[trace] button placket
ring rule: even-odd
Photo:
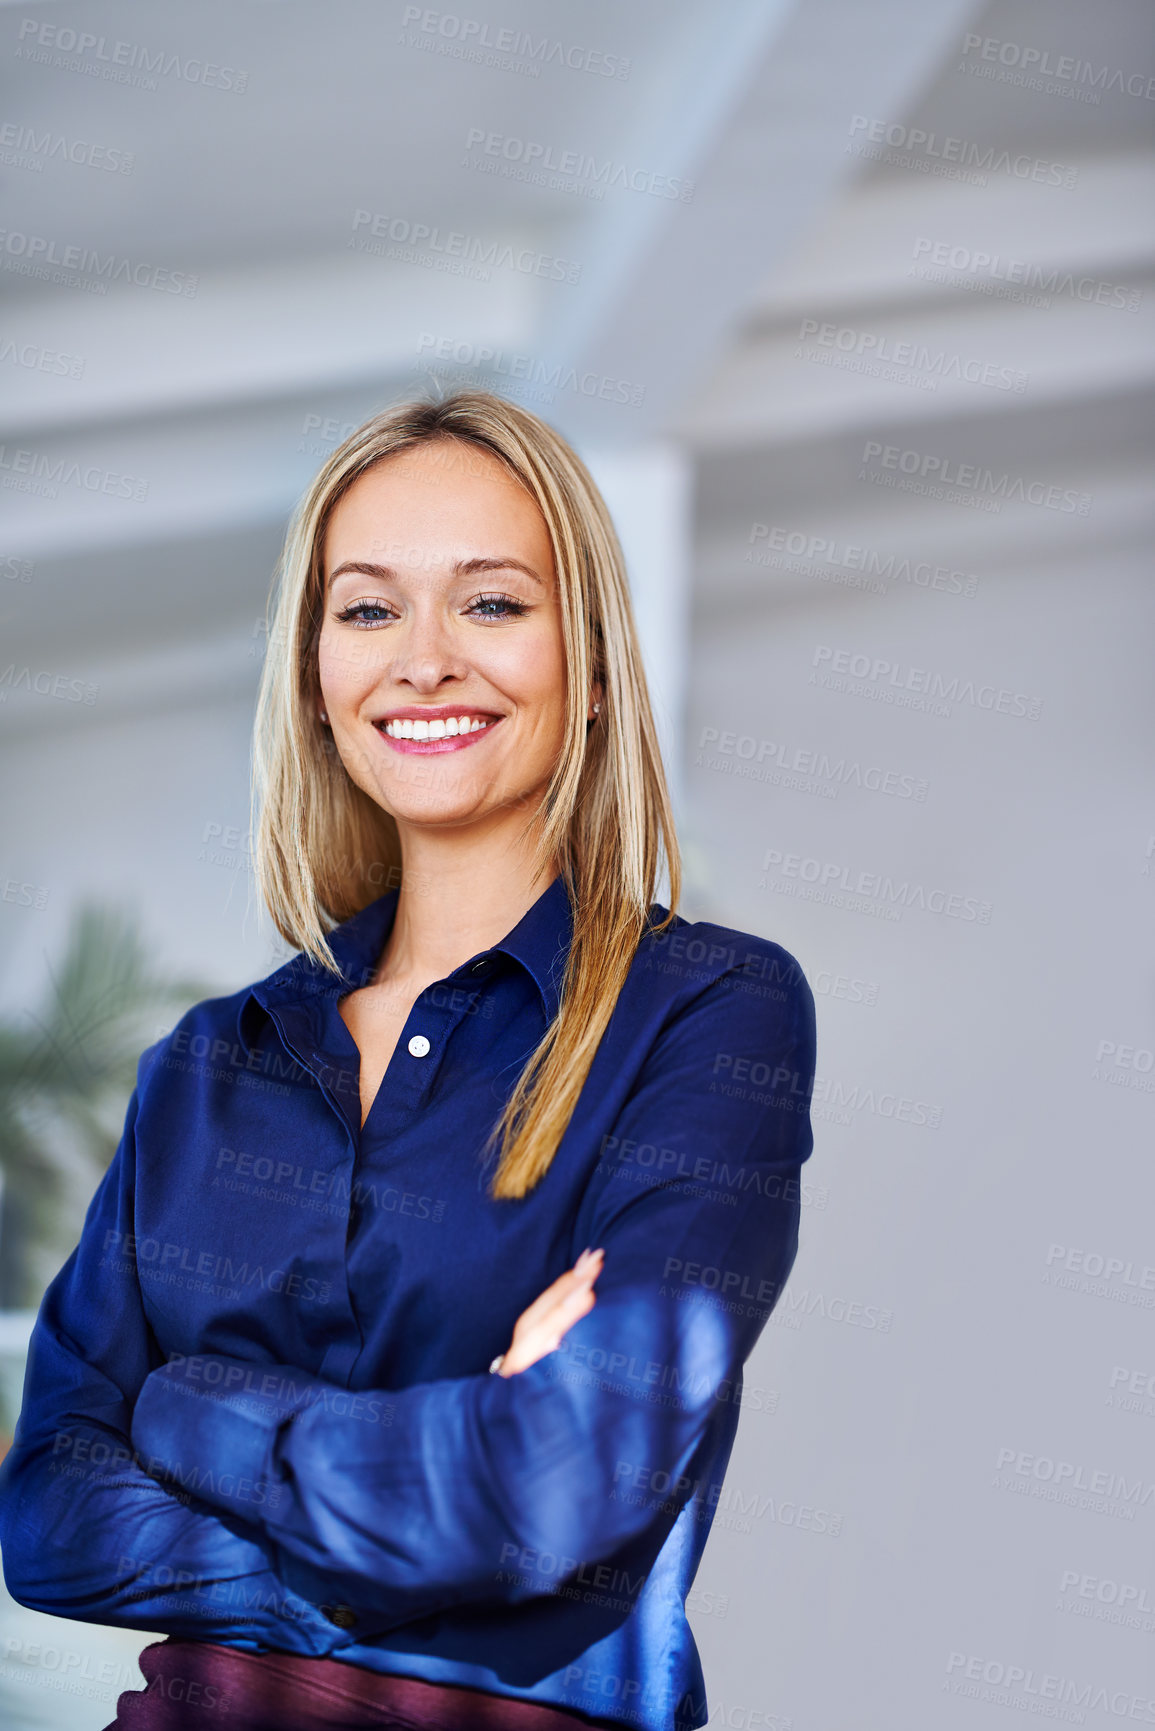
[[[420,998],[413,1006],[400,1036],[363,1131],[370,1132],[375,1143],[383,1135],[396,1133],[404,1127],[412,1113],[420,1109],[434,1083],[440,1057],[448,1037],[447,1015],[439,1005],[422,1003]]]
[[[347,1173],[351,1182],[355,1167],[359,1113],[355,1122],[349,1111],[350,1093],[338,1086],[336,1090],[322,1078],[327,1070],[331,1080],[342,1075],[342,1060],[325,1051],[315,1000],[297,1000],[287,1004],[270,1004],[266,1010],[282,1044],[299,1065],[312,1074],[325,1101],[346,1130],[346,1143],[343,1157],[333,1164],[329,1173],[331,1184]],[[344,1231],[340,1231],[341,1243],[331,1242],[327,1267],[331,1270],[332,1292],[326,1308],[326,1331],[330,1337],[318,1365],[317,1375],[347,1387],[348,1377],[364,1346],[349,1287]],[[313,1249],[318,1252],[324,1241],[324,1229],[312,1233]],[[309,1058],[320,1067],[318,1072],[311,1069]]]

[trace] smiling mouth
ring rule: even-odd
[[[432,718],[402,717],[374,722],[375,729],[396,750],[413,753],[437,753],[455,750],[473,744],[500,723],[501,716],[471,712],[463,712],[459,714]]]

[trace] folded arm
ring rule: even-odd
[[[258,1527],[279,1550],[286,1579],[302,1565],[337,1582],[362,1623],[377,1632],[428,1612],[470,1602],[522,1599],[555,1591],[568,1568],[605,1559],[643,1539],[652,1561],[693,1487],[694,1458],[782,1290],[797,1251],[800,1166],[811,1150],[808,1104],[814,1069],[813,1000],[800,975],[775,998],[752,996],[731,973],[704,990],[661,1034],[610,1137],[575,1226],[577,1241],[605,1247],[595,1307],[571,1328],[560,1350],[510,1378],[481,1374],[390,1391],[347,1390],[287,1367],[216,1355],[186,1359],[155,1369],[144,1385],[133,1420],[132,1439],[154,1472]]]
[[[117,1247],[132,1241],[137,1091],[133,1092],[119,1149],[90,1206],[80,1244],[47,1291],[32,1335],[21,1414],[12,1448],[0,1468],[0,1533],[7,1586],[19,1603],[50,1614],[150,1631],[162,1630],[202,1640],[259,1641],[307,1652],[327,1652],[342,1639],[316,1606],[287,1589],[275,1572],[273,1548],[260,1524],[258,1507],[238,1496],[228,1513],[160,1479],[162,1464],[138,1455],[131,1440],[131,1416],[138,1392],[163,1358],[144,1313],[134,1261],[121,1256]]]

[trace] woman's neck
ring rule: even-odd
[[[505,824],[480,837],[473,829],[455,834],[402,827],[402,878],[393,926],[379,962],[375,983],[412,984],[419,990],[450,973],[468,959],[506,936],[559,874],[556,860],[542,870],[521,828],[513,837]]]

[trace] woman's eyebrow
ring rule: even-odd
[[[516,558],[501,556],[458,561],[453,568],[453,576],[463,576],[507,569],[518,570],[544,588],[544,581],[537,572]],[[388,566],[366,561],[347,561],[335,568],[328,580],[329,586],[342,574],[359,574],[387,581],[397,579],[396,571]]]
[[[544,588],[544,582],[540,575],[530,567],[515,558],[502,556],[493,558],[476,558],[458,562],[454,568],[454,575],[468,575],[505,569],[519,570]]]

